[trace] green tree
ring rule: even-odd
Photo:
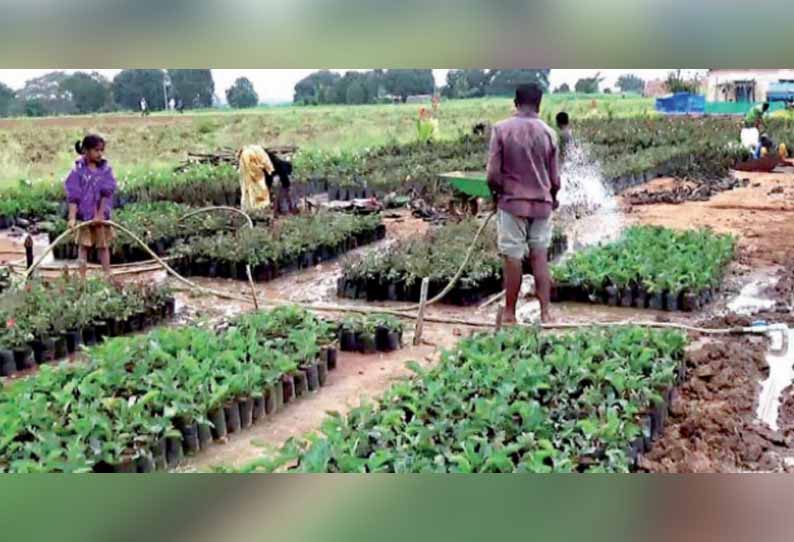
[[[700,91],[701,81],[697,76],[690,78],[685,77],[681,69],[669,71],[666,81],[666,85],[668,92],[672,93],[683,92],[687,92],[695,94]]]
[[[71,93],[60,85],[69,77],[64,71],[55,71],[26,81],[25,86],[16,95],[21,104],[36,103],[29,109],[36,114],[31,116],[39,116],[51,114],[72,114],[77,112]],[[27,115],[28,108],[24,107]]]
[[[598,93],[600,84],[604,79],[599,72],[595,74],[595,76],[586,78],[582,78],[577,81],[575,85],[575,91],[579,93],[591,94]]]
[[[433,94],[435,87],[435,83],[431,69],[390,69],[385,72],[383,81],[385,90],[395,96],[399,96],[402,102],[406,102],[408,96],[412,95],[427,94]]]
[[[516,87],[522,84],[535,83],[539,85],[544,91],[548,90],[548,77],[550,73],[550,69],[515,69],[503,70],[500,69],[489,72],[490,80],[486,91],[488,95],[496,95],[509,96],[514,95]]]
[[[355,80],[346,88],[346,104],[362,104],[367,103],[366,89],[360,80]]]
[[[195,102],[201,107],[212,107],[213,103],[213,97],[215,90],[215,84],[210,69],[169,69],[168,72],[171,82],[171,97],[182,99],[186,107],[191,107]]]
[[[616,86],[621,89],[622,92],[628,92],[641,93],[644,91],[645,81],[634,74],[623,74],[617,79]]]
[[[114,77],[111,88],[115,103],[121,108],[131,110],[139,110],[140,98],[145,97],[149,110],[163,110],[165,106],[165,98],[163,94],[164,71],[157,69],[124,69]]]
[[[491,80],[491,75],[488,71],[480,69],[463,69],[461,70],[450,70],[447,74],[446,84],[442,90],[442,95],[451,98],[467,98],[484,96]]]
[[[237,79],[231,87],[226,90],[226,97],[229,105],[235,108],[245,108],[257,106],[259,98],[251,81],[247,77],[242,77]]]
[[[339,103],[340,100],[344,100],[344,96],[338,96],[334,89],[341,78],[340,74],[326,70],[320,70],[309,75],[297,83],[294,88],[294,95],[293,102],[299,104],[314,105],[322,103]]]
[[[12,110],[13,105],[15,100],[16,94],[11,88],[4,84],[0,82],[0,117],[4,117],[9,116]]]
[[[367,103],[376,103],[386,94],[384,79],[385,71],[382,69],[377,69],[366,72],[364,82],[367,98]]]
[[[570,86],[566,83],[562,83],[561,85],[557,87],[554,91],[554,93],[570,93],[571,91]]]
[[[46,106],[42,100],[37,98],[26,100],[25,99],[22,103],[25,116],[32,117],[43,117],[52,113],[48,110]]]
[[[108,105],[108,98],[111,93],[109,80],[97,72],[88,73],[84,72],[77,72],[68,76],[60,82],[60,88],[70,93],[74,105],[77,112],[83,114],[96,112],[106,110]]]

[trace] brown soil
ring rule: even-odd
[[[268,420],[236,435],[231,435],[226,443],[214,445],[191,461],[183,470],[206,470],[216,466],[239,467],[261,456],[264,450],[280,444],[293,437],[301,437],[318,430],[327,413],[333,411],[344,414],[364,401],[376,401],[396,380],[412,374],[405,364],[412,359],[425,366],[436,360],[439,349],[451,347],[454,343],[448,330],[437,326],[429,326],[425,328],[426,343],[415,347],[410,345],[411,337],[407,337],[406,345],[402,350],[388,354],[366,355],[344,352],[339,353],[338,368],[330,373],[327,385],[320,390],[286,406],[285,410]]]
[[[731,190],[748,185],[749,179],[728,178],[717,180],[696,181],[668,178],[662,178],[632,189],[623,194],[624,201],[633,206],[657,204],[678,204],[688,201],[707,201],[720,192]]]
[[[794,442],[785,432],[775,432],[764,426],[755,418],[756,398],[760,389],[760,383],[766,376],[767,367],[764,357],[766,345],[762,338],[743,338],[715,341],[698,341],[688,355],[688,378],[672,402],[671,415],[663,435],[650,452],[640,459],[641,471],[652,472],[692,473],[787,470],[784,459],[793,455],[789,448]]]
[[[751,180],[748,186],[720,193],[705,202],[687,202],[676,205],[668,204],[633,206],[623,197],[628,219],[633,223],[654,224],[674,228],[710,227],[718,232],[736,234],[739,238],[739,245],[743,256],[753,265],[781,264],[785,261],[788,253],[794,251],[794,221],[790,212],[794,212],[794,174],[787,173],[740,173],[742,177]]]

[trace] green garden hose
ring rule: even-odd
[[[485,219],[476,233],[461,265],[456,273],[446,286],[441,292],[431,299],[427,300],[425,306],[431,305],[440,302],[455,286],[463,274],[468,263],[481,236],[491,219],[496,215],[496,211],[492,211]],[[416,304],[396,309],[398,311],[414,311],[419,309],[420,305]]]

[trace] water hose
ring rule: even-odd
[[[222,298],[239,301],[250,302],[252,300],[224,292],[203,287],[187,279],[179,274],[153,251],[139,238],[124,226],[108,220],[104,221],[83,222],[69,228],[54,240],[34,262],[31,267],[24,272],[22,282],[26,282],[37,268],[55,247],[70,235],[83,228],[98,225],[109,226],[127,235],[141,246],[159,265],[180,282],[202,293],[216,296]],[[253,282],[250,275],[250,269],[246,269],[252,290],[252,297],[255,308],[260,308],[255,292]]]
[[[239,215],[245,218],[249,227],[253,230],[254,228],[254,223],[248,214],[241,210],[233,207],[225,206],[218,206],[216,207],[206,207],[198,209],[187,214],[178,219],[178,223],[200,214],[219,211],[228,212]],[[246,262],[245,270],[255,308],[258,310],[259,306],[254,283],[252,276],[250,264]]]
[[[532,327],[544,330],[559,330],[595,327],[631,326],[679,330],[704,335],[741,335],[750,334],[771,336],[772,333],[783,332],[783,348],[787,350],[787,326],[780,324],[763,324],[746,327],[718,328],[711,329],[671,322],[622,320],[610,322],[590,322],[578,323],[568,322],[532,324],[515,324],[522,327]],[[82,222],[68,229],[52,242],[23,275],[23,283],[27,281],[36,269],[53,249],[71,234],[83,228],[95,225],[106,225],[114,228],[127,235],[137,243],[170,275],[193,290],[225,299],[246,303],[252,303],[257,310],[260,306],[255,292],[255,288],[248,265],[246,270],[252,293],[251,298],[203,287],[182,276],[155,253],[139,238],[125,227],[111,221]],[[418,306],[413,306],[396,309],[327,304],[298,303],[286,301],[265,301],[264,305],[271,307],[292,305],[319,312],[351,312],[365,314],[386,314],[405,319],[417,319],[418,315],[409,311],[417,310]],[[461,267],[442,293],[426,303],[437,303],[454,285],[460,277],[484,228],[495,213],[491,213],[481,226],[477,233]],[[489,328],[494,327],[492,322],[439,317],[425,315],[424,320],[428,322],[472,327]],[[194,215],[218,210],[236,213],[246,217],[252,228],[253,223],[248,215],[238,209],[230,207],[208,207],[193,212],[180,219],[180,221]]]
[[[431,305],[440,302],[455,286],[463,274],[470,260],[478,241],[491,219],[496,215],[496,211],[492,211],[485,219],[476,233],[467,251],[464,259],[458,270],[443,290],[438,294],[432,298],[427,300],[425,306]],[[420,305],[416,304],[405,307],[396,310],[401,312],[406,311],[414,311],[419,309]]]

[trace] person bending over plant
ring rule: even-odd
[[[114,234],[112,227],[101,223],[111,218],[112,200],[117,184],[111,168],[104,156],[105,142],[101,136],[91,134],[75,144],[75,149],[80,156],[65,181],[65,186],[69,208],[69,228],[74,227],[78,220],[82,222],[91,221],[92,225],[80,229],[75,235],[79,250],[80,274],[85,277],[88,251],[91,247],[97,249],[104,273],[110,277],[110,247]]]
[[[558,168],[558,150],[556,133],[538,116],[542,97],[542,89],[534,83],[517,87],[515,98],[516,113],[513,117],[497,123],[492,129],[487,172],[488,183],[497,206],[498,249],[504,260],[506,302],[503,323],[516,323],[516,305],[522,281],[522,261],[529,249],[536,290],[541,307],[541,321],[551,321],[550,309],[551,277],[548,264],[548,251],[552,237],[551,214],[559,206],[557,197],[561,184]]]

